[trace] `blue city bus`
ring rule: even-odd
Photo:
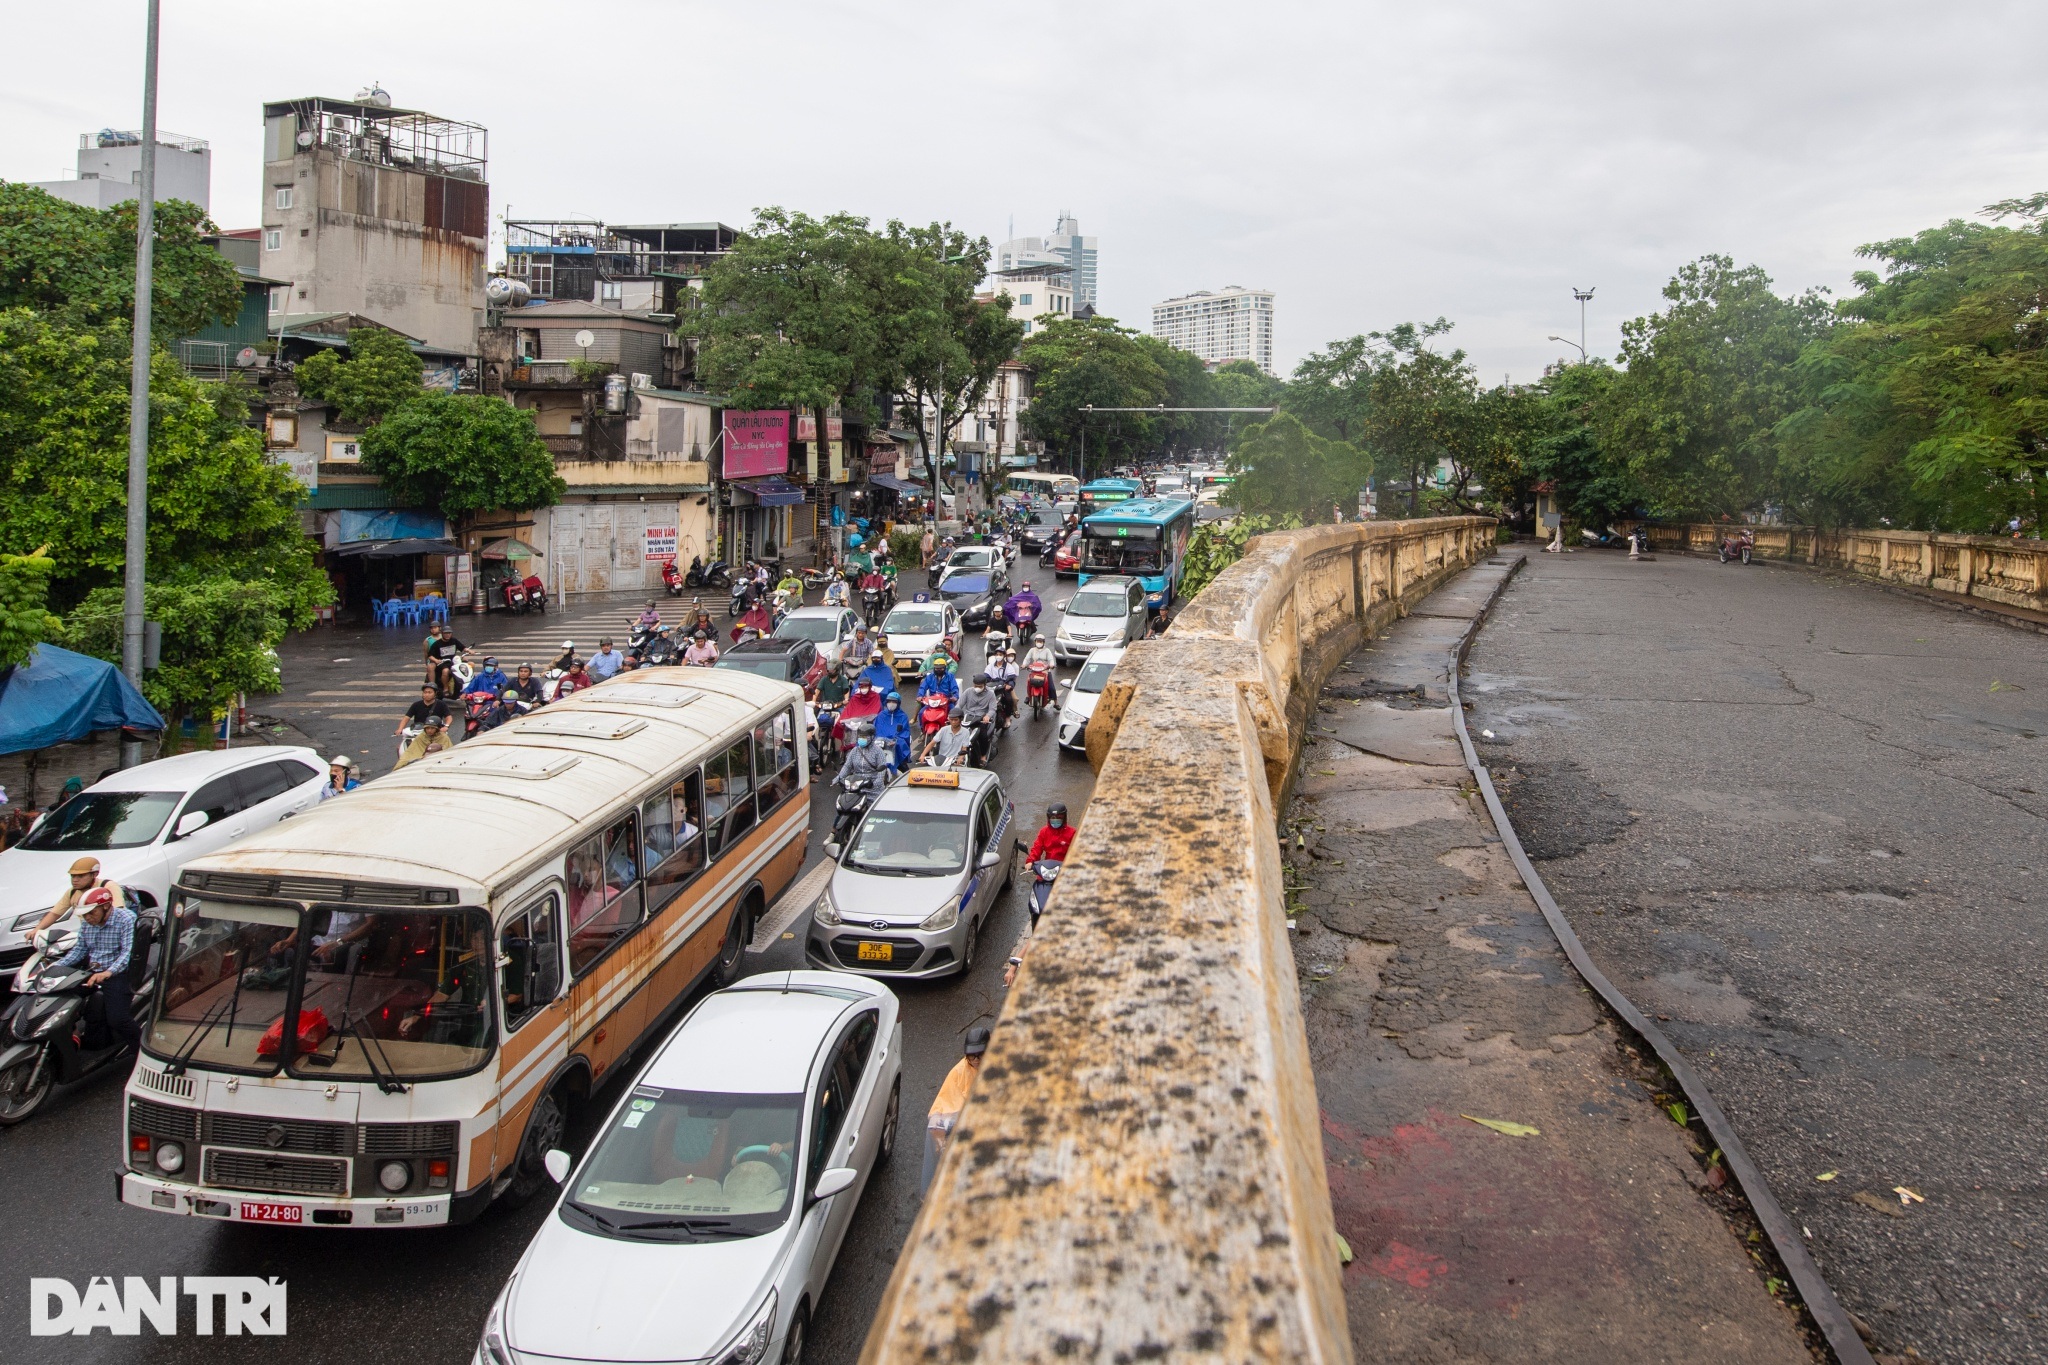
[[[1078,581],[1084,584],[1096,574],[1125,574],[1138,578],[1146,588],[1148,608],[1155,612],[1173,603],[1182,579],[1188,545],[1196,523],[1194,502],[1176,498],[1132,498],[1083,517]]]
[[[1103,478],[1081,485],[1076,496],[1079,514],[1084,517],[1107,506],[1144,497],[1144,486],[1140,480],[1126,478]]]

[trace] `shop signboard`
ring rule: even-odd
[[[723,455],[722,472],[725,478],[748,478],[786,473],[790,445],[789,413],[785,411],[727,411],[722,414]]]
[[[672,525],[646,527],[644,533],[644,562],[663,562],[678,556],[679,527]]]

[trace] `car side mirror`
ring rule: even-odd
[[[991,870],[1001,865],[1002,859],[999,853],[991,851],[983,854],[977,863],[977,869],[981,871]]]
[[[206,811],[187,811],[179,820],[174,830],[174,838],[182,839],[196,832],[210,823],[210,818]]]
[[[828,858],[836,861],[843,853],[843,846],[833,841],[828,841],[822,847]]]
[[[829,1168],[822,1173],[813,1191],[813,1198],[817,1200],[827,1199],[851,1187],[859,1179],[859,1171],[850,1167]]]
[[[548,1175],[557,1185],[565,1182],[571,1170],[572,1160],[568,1153],[559,1149],[551,1149],[544,1155],[543,1164]]]

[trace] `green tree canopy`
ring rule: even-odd
[[[1035,371],[1033,400],[1021,419],[1025,434],[1077,459],[1085,437],[1089,468],[1078,472],[1086,480],[1093,470],[1144,451],[1152,440],[1154,418],[1141,413],[1086,413],[1084,407],[1149,406],[1167,402],[1168,380],[1152,352],[1133,331],[1104,316],[1057,318],[1025,339],[1019,356]]]
[[[525,510],[557,503],[566,489],[531,415],[494,396],[433,393],[401,406],[365,432],[361,444],[363,464],[402,505],[429,508],[455,518],[495,509]]]
[[[422,383],[423,363],[402,335],[384,328],[353,328],[348,335],[348,359],[331,350],[322,350],[298,364],[293,376],[302,395],[336,407],[343,420],[354,423],[374,423],[426,393]]]
[[[891,345],[902,371],[905,391],[919,410],[939,413],[939,428],[949,435],[966,414],[982,402],[1002,365],[1016,354],[1024,325],[1010,316],[1010,298],[1005,292],[986,302],[976,299],[978,284],[986,271],[989,248],[986,238],[973,238],[945,223],[912,229],[892,220],[884,237],[875,244],[878,303],[890,321]],[[916,422],[928,478],[936,475],[938,455],[928,423]]]
[[[102,211],[75,205],[26,184],[0,182],[0,308],[26,308],[51,321],[82,328],[129,325],[134,312],[137,204],[131,201]],[[214,322],[231,322],[239,313],[244,288],[233,265],[200,238],[215,229],[202,210],[186,201],[170,200],[155,205],[156,238],[153,249],[152,330],[160,341],[187,336]]]
[[[24,309],[0,310],[0,550],[20,551],[46,544],[59,567],[51,591],[61,613],[95,587],[118,581],[125,558],[129,342],[117,327],[83,330],[53,324]],[[151,371],[148,574],[154,582],[215,573],[268,584],[294,625],[309,624],[314,608],[332,599],[298,519],[304,491],[288,469],[269,461],[237,389],[194,381],[164,350],[156,351]]]
[[[1575,524],[1600,529],[1620,518],[1642,515],[1646,497],[1625,461],[1612,458],[1600,443],[1597,425],[1601,409],[1621,376],[1612,367],[1598,361],[1564,366],[1547,375],[1537,389],[1539,408],[1526,450],[1525,464],[1530,483],[1551,482],[1562,514]]]
[[[1335,507],[1349,516],[1357,511],[1358,497],[1372,471],[1372,460],[1354,445],[1315,434],[1292,413],[1282,411],[1265,422],[1248,427],[1238,436],[1226,466],[1235,477],[1231,492],[1240,514],[1280,519],[1291,517],[1303,523],[1328,522]]]
[[[217,716],[230,708],[238,694],[269,695],[282,690],[275,645],[284,636],[286,608],[271,585],[219,574],[146,585],[144,607],[147,618],[162,625],[160,666],[144,673],[141,691],[174,728],[186,715]],[[123,595],[119,586],[97,588],[66,617],[63,641],[69,648],[119,664],[122,649]]]
[[[1627,461],[1655,516],[1710,516],[1723,511],[1759,512],[1787,495],[1774,429],[1804,404],[1806,384],[1796,369],[1803,349],[1829,332],[1832,311],[1818,290],[1785,299],[1772,292],[1770,278],[1755,266],[1737,268],[1730,257],[1709,255],[1685,265],[1663,291],[1671,307],[1623,325],[1622,357],[1626,370],[1600,407],[1601,444]]]
[[[57,565],[41,547],[32,554],[0,554],[0,669],[9,668],[26,660],[37,644],[54,638],[62,623],[47,611],[50,583]]]
[[[1316,431],[1345,441],[1362,435],[1369,403],[1370,384],[1382,349],[1376,344],[1377,334],[1362,334],[1334,342],[1310,355],[1299,364],[1285,390],[1285,405]]]

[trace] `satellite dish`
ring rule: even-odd
[[[587,329],[578,330],[574,339],[577,347],[588,350],[595,342],[595,337],[593,332]]]
[[[236,354],[235,363],[238,367],[245,368],[251,367],[256,363],[257,353],[253,347],[244,347]]]
[[[311,147],[315,140],[315,134],[310,130],[301,130],[296,136],[296,144],[301,148]]]

